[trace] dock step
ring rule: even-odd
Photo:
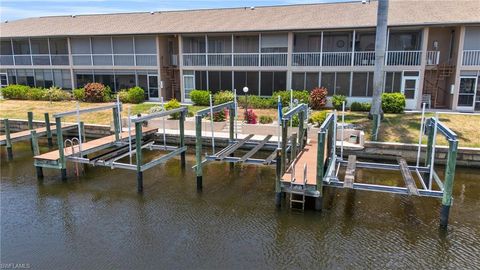
[[[290,208],[304,211],[305,206],[306,196],[305,194],[306,190],[304,186],[302,185],[293,185],[291,190],[290,193]]]

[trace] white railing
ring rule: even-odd
[[[157,66],[157,54],[72,54],[73,65],[102,66]]]
[[[230,53],[209,53],[208,56],[208,66],[231,66],[232,64],[232,54]]]
[[[23,55],[0,55],[0,65],[29,65],[27,66],[36,65],[69,65],[68,55],[64,54],[51,54],[53,55],[47,54],[27,54]]]
[[[426,65],[438,65],[440,61],[440,51],[427,51],[426,56]]]
[[[352,52],[323,52],[322,59],[322,66],[351,66]]]
[[[233,60],[234,66],[259,66],[260,57],[258,53],[236,53],[234,54],[233,55]]]
[[[261,56],[261,66],[286,66],[287,64],[287,53],[262,53]]]
[[[373,66],[375,63],[375,52],[373,51],[358,51],[354,53],[354,65],[357,66]]]
[[[387,52],[386,61],[386,65],[393,66],[415,66],[420,65],[422,52],[420,51],[389,51]]]
[[[462,59],[462,65],[467,66],[480,66],[480,50],[463,50]]]
[[[292,65],[295,66],[321,66],[322,54],[319,52],[304,52],[300,53],[293,53],[292,56]]]
[[[202,53],[189,53],[187,54],[183,54],[183,65],[186,66],[206,66],[206,54]]]

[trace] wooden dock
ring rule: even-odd
[[[82,152],[88,153],[98,149],[106,148],[115,143],[115,135],[112,135],[82,143]],[[34,156],[34,160],[53,161],[58,161],[60,158],[58,149],[54,151],[48,152],[40,155]],[[72,151],[72,147],[70,146],[64,148],[65,157],[71,156],[71,155],[80,151],[79,146],[75,145],[73,148],[73,154]],[[144,127],[142,130],[143,136],[148,135],[157,132],[158,128],[154,128]],[[128,140],[128,131],[126,132],[122,132],[121,135],[122,141]],[[135,129],[132,129],[130,133],[133,141],[135,138]]]
[[[292,184],[301,185],[316,185],[316,175],[317,153],[317,142],[312,140],[306,144],[302,152],[300,153],[295,162],[294,169],[293,167],[282,175],[281,181],[284,183],[291,183],[294,178],[296,180]],[[304,168],[306,164],[307,169],[306,176],[306,180],[304,183]],[[292,180],[292,174],[293,171],[296,172]]]
[[[13,133],[10,134],[10,139],[11,143],[20,141],[29,140],[31,137],[31,130],[26,130],[22,131]],[[32,129],[36,132],[37,136],[42,136],[47,135],[47,127],[40,127],[42,128]],[[63,131],[72,129],[77,127],[77,125],[75,124],[71,124],[69,125],[61,126]],[[0,145],[5,145],[7,144],[7,140],[6,135],[0,135]],[[56,130],[56,126],[51,124],[50,129],[53,132],[57,131]]]

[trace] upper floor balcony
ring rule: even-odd
[[[462,59],[462,65],[465,66],[480,66],[480,50],[463,50]]]

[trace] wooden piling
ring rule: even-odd
[[[196,125],[195,123],[196,131],[196,174],[197,186],[197,190],[201,190],[202,188],[202,180],[203,182],[202,175],[202,131],[201,133],[202,127],[202,116],[200,115],[196,115],[195,117]]]
[[[27,112],[28,122],[28,129],[31,130],[33,129],[33,112]],[[32,152],[33,154],[33,143],[31,139],[30,138],[30,143]]]
[[[56,124],[56,132],[58,149],[59,153],[59,165],[61,172],[61,177],[62,181],[65,181],[67,177],[66,170],[66,161],[65,157],[64,148],[63,134],[61,125],[61,117],[57,117],[55,118]]]
[[[85,126],[83,121],[82,120],[79,124],[80,130],[80,132],[79,136],[81,133],[82,143],[86,141],[85,138]]]
[[[136,122],[135,125],[135,129],[136,159],[137,179],[137,190],[140,194],[143,190],[143,172],[141,171],[142,159],[142,122]]]
[[[12,160],[13,158],[13,151],[11,139],[10,132],[9,121],[8,119],[4,119],[4,126],[5,130],[6,142],[7,156],[8,160]]]
[[[44,113],[45,121],[46,132],[48,144],[49,147],[53,147],[53,142],[51,129],[50,124],[49,114],[48,113]]]
[[[275,206],[279,208],[281,207],[282,192],[281,191],[281,179],[283,172],[282,174],[281,163],[281,159],[282,161],[281,154],[282,150],[281,148],[277,148],[276,155],[276,172],[275,191]]]
[[[304,121],[305,113],[303,110],[298,113],[299,123],[299,125],[298,130],[299,128],[298,135],[298,144],[300,152],[303,149],[304,145],[304,139],[303,141],[304,133]]]
[[[427,128],[428,136],[427,147],[427,151],[425,165],[428,168],[431,164],[433,149],[433,143],[435,139],[434,136],[434,126],[436,125],[433,125],[431,119],[428,123]],[[429,187],[430,185],[430,173],[428,172],[429,173],[425,173],[425,177],[423,177],[426,186]]]
[[[184,124],[186,116],[186,111],[182,111],[180,114],[179,124],[180,134],[180,148],[184,147],[185,145],[185,131]],[[184,169],[185,169],[186,163],[186,155],[185,151],[180,154],[181,162],[181,168]]]
[[[284,120],[282,120],[282,132],[281,151],[281,174],[283,174],[286,170],[286,153],[287,141],[288,125],[288,121]]]
[[[33,149],[34,155],[36,156],[40,154],[38,142],[36,132],[35,130],[31,130],[31,137]],[[43,168],[39,166],[35,166],[36,168],[36,172],[38,180],[43,178]]]
[[[114,127],[115,141],[119,141],[120,139],[120,133],[119,118],[119,113],[117,107],[113,107],[115,108],[112,108],[113,118],[114,123]],[[140,127],[141,129],[141,126]]]
[[[234,138],[234,131],[235,133],[234,126],[235,116],[235,112],[234,108],[230,107],[229,110],[229,142],[233,142]],[[229,162],[229,166],[230,170],[233,170],[234,168],[234,164],[233,162]],[[233,151],[230,155],[232,158],[234,155]]]
[[[317,158],[317,166],[316,171],[317,169],[316,178],[316,183],[317,191],[319,192],[319,196],[315,200],[315,210],[321,210],[323,206],[322,207],[323,195],[323,179],[325,167],[325,153],[326,133],[323,131],[319,132],[318,131]]]
[[[297,135],[296,133],[292,133],[291,139],[290,162],[293,162],[293,159],[294,161],[297,155]],[[298,149],[301,151],[301,148]]]
[[[452,196],[454,179],[456,166],[456,161],[458,149],[458,140],[449,140],[449,150],[447,158],[447,164],[445,174],[444,188],[442,202],[442,206],[440,216],[440,226],[445,227],[448,225],[448,222],[450,207],[452,203]]]

